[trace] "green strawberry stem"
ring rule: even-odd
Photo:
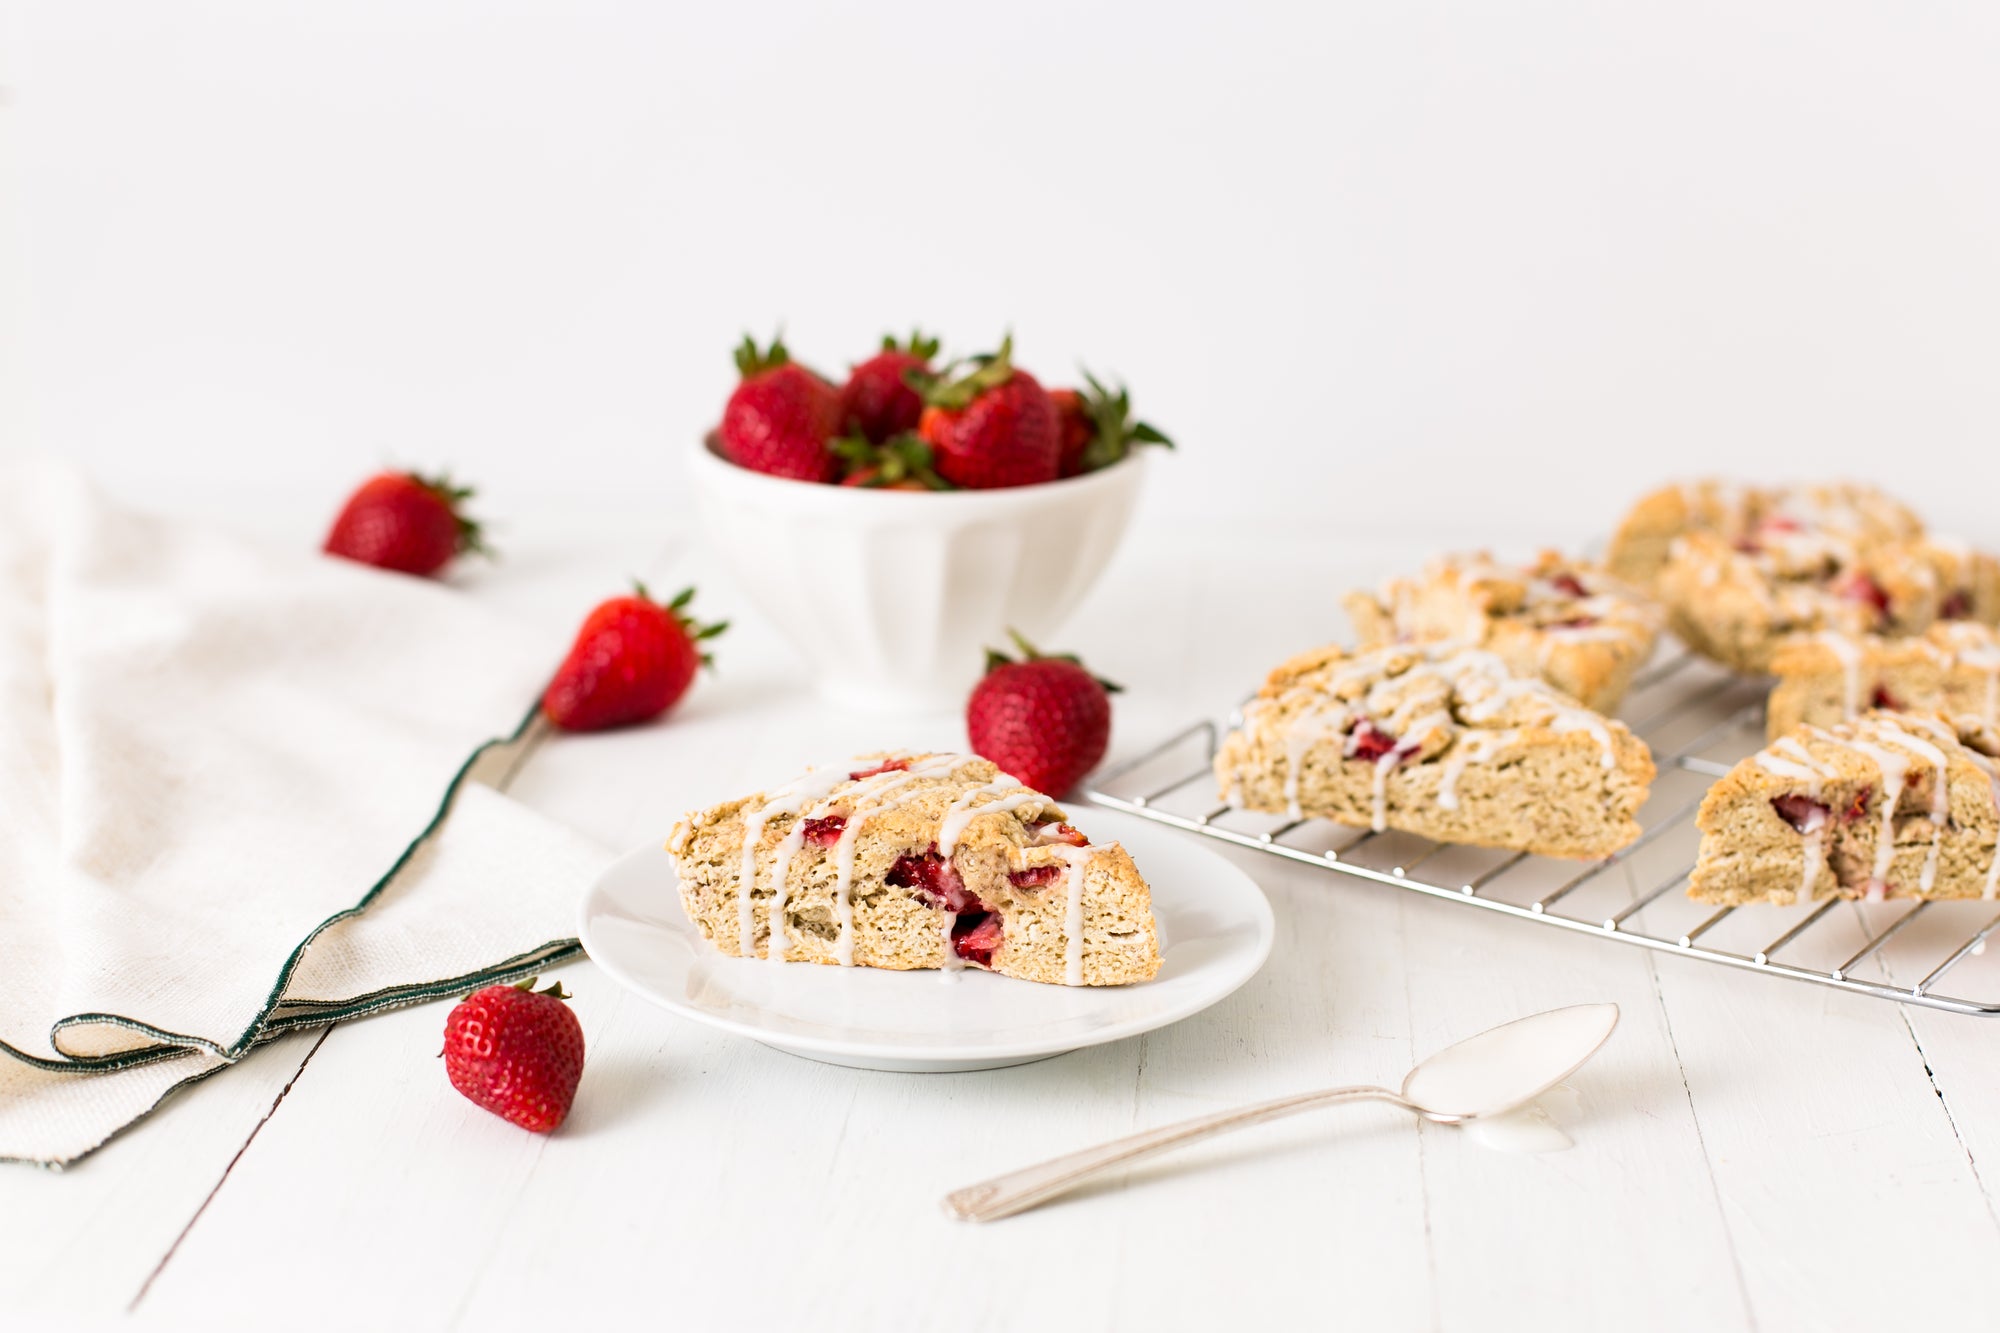
[[[924,375],[913,370],[905,372],[905,381],[922,395],[926,404],[952,410],[961,410],[969,405],[982,393],[1005,384],[1013,377],[1011,332],[1005,336],[998,352],[975,356],[969,359],[974,368],[960,379],[950,379],[951,365],[934,374]]]
[[[871,475],[857,484],[865,488],[887,487],[908,480],[916,480],[928,489],[941,491],[957,489],[934,471],[932,450],[928,443],[913,432],[901,432],[878,445],[860,437],[841,437],[830,442],[829,448],[847,464],[842,475],[849,478],[867,470]]]
[[[719,636],[729,628],[730,622],[725,620],[704,625],[686,612],[696,594],[695,586],[690,585],[675,595],[664,607],[691,640],[697,643]],[[637,597],[648,602],[654,601],[642,580],[635,579],[633,584]],[[714,663],[712,654],[703,652],[699,659],[704,666],[713,669]]]
[[[475,488],[455,485],[447,474],[441,473],[433,477],[410,471],[408,476],[420,486],[433,494],[449,509],[457,527],[455,553],[460,555],[473,554],[495,559],[495,552],[485,544],[481,525],[463,512],[461,505],[476,495]]]
[[[1080,461],[1081,471],[1095,471],[1122,460],[1135,444],[1155,444],[1170,448],[1175,447],[1165,434],[1146,422],[1133,420],[1129,392],[1122,383],[1115,395],[1086,369],[1081,374],[1089,388],[1080,395],[1093,424],[1094,434]]]
[[[892,335],[884,335],[881,341],[881,351],[903,351],[928,362],[937,355],[941,346],[940,340],[923,334],[920,329],[913,329],[908,340],[900,342]]]
[[[753,337],[746,333],[741,344],[735,349],[734,360],[742,379],[748,379],[756,375],[789,363],[791,359],[780,328],[775,334],[768,348],[760,349]]]
[[[1009,628],[1007,633],[1022,656],[1022,661],[1051,660],[1068,662],[1080,666],[1084,665],[1076,654],[1050,654],[1041,652],[1017,630]],[[1001,666],[1014,664],[1016,660],[995,649],[988,648],[986,652],[985,672],[989,673]],[[1123,687],[1093,673],[1092,677],[1108,693],[1123,693]]]

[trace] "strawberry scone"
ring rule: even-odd
[[[1238,808],[1383,830],[1398,829],[1436,840],[1580,858],[1606,855],[1632,842],[1641,832],[1635,818],[1656,771],[1648,748],[1619,722],[1608,720],[1537,679],[1515,676],[1493,653],[1454,645],[1407,645],[1350,654],[1333,645],[1301,654],[1276,668],[1219,750],[1214,768],[1224,799]]]
[[[1457,642],[1489,651],[1517,675],[1538,677],[1593,709],[1608,714],[1622,699],[1637,668],[1650,657],[1663,620],[1661,612],[1599,568],[1544,551],[1530,567],[1497,564],[1487,554],[1445,557],[1431,562],[1419,577],[1390,579],[1375,593],[1353,591],[1343,601],[1364,649],[1400,643]]]
[[[1711,533],[1690,534],[1677,542],[1658,580],[1659,595],[1668,609],[1670,626],[1692,649],[1740,672],[1759,673],[1770,670],[1779,646],[1794,635],[1824,633],[1897,637],[1920,634],[1940,620],[1968,619],[1990,624],[2000,619],[2000,561],[1955,544],[1924,538],[1905,541],[1865,541],[1829,531],[1764,528],[1754,537],[1730,541]]]
[[[1778,679],[1767,709],[1768,735],[1774,739],[1802,725],[1825,726],[1852,719],[1868,709],[1932,711],[2000,727],[2000,631],[1974,621],[1943,621],[1920,636],[1890,639],[1829,633],[1789,640],[1773,655],[1772,670]]]
[[[1731,544],[1754,537],[1761,530],[1827,531],[1862,540],[1907,540],[1923,535],[1924,524],[1909,508],[1874,487],[1854,483],[1753,487],[1710,479],[1664,487],[1643,497],[1623,519],[1610,544],[1605,563],[1613,575],[1639,588],[1650,587],[1666,564],[1674,541],[1691,533],[1709,533]]]
[[[1744,761],[1711,788],[1697,815],[1702,841],[1688,890],[1694,900],[1718,904],[1803,903],[1828,896],[1939,899],[1994,898],[2000,887],[1995,835],[2000,833],[2000,784],[1991,755],[2000,750],[2000,735],[1968,719],[1954,723],[1940,714],[1877,712],[1829,728],[1799,727]]]
[[[970,966],[1025,980],[1073,985],[1119,985],[1151,979],[1161,962],[1148,887],[1121,846],[1089,844],[1050,797],[1023,786],[984,759],[957,753],[878,754],[814,770],[776,789],[690,813],[672,829],[667,845],[679,875],[683,908],[702,934],[727,956],[904,970]]]

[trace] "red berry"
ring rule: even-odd
[[[1864,603],[1874,608],[1878,623],[1888,620],[1892,602],[1887,591],[1867,571],[1855,570],[1836,582],[1832,591],[1845,599]]]
[[[1963,588],[1954,591],[1945,598],[1939,609],[1939,617],[1948,620],[1969,619],[1973,613],[1973,601],[1971,593]]]
[[[790,359],[781,339],[762,351],[747,336],[735,355],[743,378],[728,400],[716,438],[725,457],[743,467],[768,474],[806,481],[832,482],[839,462],[828,447],[840,423],[837,391],[821,377]]]
[[[1771,803],[1775,811],[1788,825],[1801,834],[1813,833],[1824,827],[1832,814],[1829,807],[1802,794],[1788,794],[1773,798]]]
[[[989,656],[989,670],[970,695],[967,710],[967,726],[972,749],[1033,789],[1060,797],[1101,761],[1109,742],[1111,709],[1108,688],[1072,657],[1043,657],[1016,634],[1015,638],[1028,658],[1016,663],[996,653]]]
[[[1376,728],[1371,721],[1364,719],[1354,729],[1348,749],[1348,756],[1375,763],[1396,749],[1398,744],[1396,738]]]
[[[878,445],[899,433],[914,430],[923,409],[923,398],[910,382],[912,375],[927,375],[939,343],[914,332],[907,345],[885,336],[880,353],[856,365],[838,395],[838,427]]]
[[[1063,865],[1051,863],[1045,865],[1025,868],[1019,871],[1011,871],[1008,876],[1010,884],[1018,888],[1027,888],[1044,886],[1066,876],[1069,870]]]
[[[853,782],[895,771],[905,771],[909,768],[910,760],[906,757],[885,759],[873,768],[851,772],[848,777]]]
[[[891,886],[916,888],[933,906],[941,906],[955,913],[984,912],[986,905],[967,889],[961,876],[950,860],[939,853],[934,843],[921,855],[900,856],[884,878]]]
[[[686,692],[699,666],[708,661],[698,644],[725,630],[727,622],[704,626],[682,613],[695,593],[690,587],[665,606],[651,601],[641,586],[636,595],[613,598],[593,609],[545,692],[542,706],[551,723],[570,731],[596,730],[647,721],[664,712]]]
[[[818,847],[831,847],[839,841],[847,822],[844,816],[832,815],[824,817],[804,820],[801,832],[804,841]]]
[[[571,1106],[584,1064],[583,1030],[559,983],[539,993],[532,989],[534,977],[515,986],[495,985],[477,991],[452,1009],[446,1023],[444,1056],[451,1085],[475,1104],[521,1127],[540,1133],[550,1133],[562,1124]]]
[[[1116,394],[1085,370],[1086,389],[1053,389],[1048,391],[1059,421],[1059,475],[1068,477],[1104,468],[1123,459],[1136,444],[1156,444],[1172,448],[1172,441],[1151,424],[1133,419],[1129,393],[1122,385]]]
[[[964,960],[984,966],[990,966],[993,955],[1004,943],[1004,921],[998,912],[962,913],[954,921],[950,935],[954,952]]]
[[[1096,426],[1080,392],[1074,389],[1058,388],[1047,391],[1056,409],[1059,423],[1059,475],[1067,477],[1081,473],[1084,454],[1097,434]]]
[[[1587,598],[1591,594],[1580,580],[1570,573],[1564,572],[1557,574],[1549,580],[1558,590],[1573,598]]]
[[[474,491],[453,486],[446,478],[427,479],[412,473],[386,472],[370,478],[345,502],[323,545],[326,553],[389,570],[422,576],[438,573],[458,554],[483,550],[477,524],[462,514],[459,507]]]
[[[1876,709],[1900,711],[1903,706],[1886,688],[1878,684],[1872,693],[1870,707]]]
[[[1081,847],[1090,846],[1089,839],[1066,821],[1040,824],[1035,830],[1038,838],[1044,843],[1065,843],[1072,846]]]
[[[1058,476],[1060,443],[1056,410],[1048,394],[1031,375],[1012,367],[1010,338],[998,352],[961,380],[932,384],[916,431],[930,447],[936,472],[948,482],[975,490],[1049,482]]]

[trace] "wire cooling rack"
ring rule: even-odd
[[[1640,817],[1641,838],[1608,859],[1579,862],[1433,842],[1406,833],[1357,830],[1316,819],[1297,820],[1236,810],[1218,798],[1211,765],[1224,727],[1236,722],[1199,721],[1146,753],[1099,776],[1085,794],[1093,803],[1348,878],[1388,885],[1519,920],[1742,969],[1963,1014],[2000,1015],[2000,1002],[1944,993],[1938,987],[1951,974],[1955,989],[2000,996],[2000,948],[1987,958],[1986,942],[2000,924],[1995,902],[1865,902],[1836,898],[1799,906],[1714,907],[1687,899],[1685,889],[1699,839],[1693,816],[1709,783],[1763,744],[1765,683],[1733,676],[1676,647],[1639,676],[1620,718],[1652,747],[1660,773]]]

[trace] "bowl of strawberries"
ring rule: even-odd
[[[983,668],[986,647],[1014,630],[1035,638],[1057,631],[1101,574],[1123,533],[1141,485],[1144,444],[1169,444],[1161,432],[1133,418],[1128,394],[1084,375],[1084,387],[1049,389],[1014,363],[1011,337],[996,352],[946,363],[933,339],[888,339],[838,383],[793,360],[780,339],[763,348],[747,337],[736,353],[740,379],[717,426],[693,453],[692,468],[704,527],[748,596],[804,656],[823,695],[848,706],[872,710],[925,711],[959,708]]]

